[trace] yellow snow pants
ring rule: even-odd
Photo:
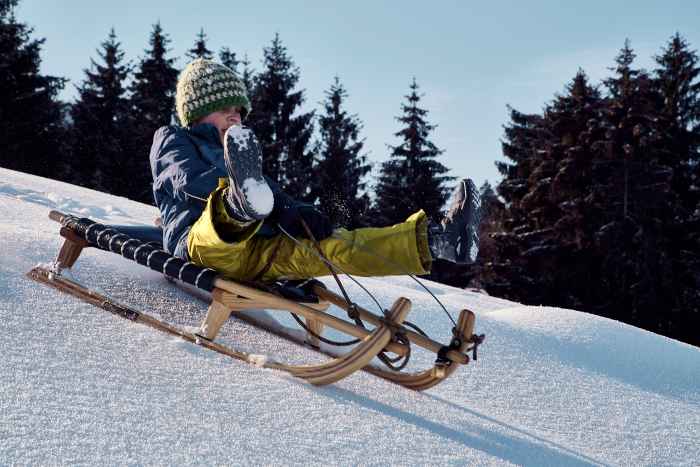
[[[279,279],[306,279],[330,274],[328,267],[320,258],[311,240],[298,238],[298,243],[282,234],[269,238],[255,235],[263,221],[244,226],[228,217],[224,208],[222,195],[227,183],[222,180],[217,189],[209,196],[205,210],[192,228],[188,236],[188,251],[191,261],[197,264],[215,269],[225,276],[235,280],[259,280],[267,282]],[[337,229],[332,236],[318,243],[326,258],[346,273],[361,276],[376,276],[412,274],[428,274],[432,262],[427,239],[427,215],[421,210],[410,216],[405,222],[383,228]]]

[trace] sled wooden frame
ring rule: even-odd
[[[94,246],[71,229],[62,225],[66,215],[57,211],[51,211],[48,217],[62,224],[60,234],[64,239],[52,272],[38,266],[28,273],[29,278],[46,284],[128,319],[142,323],[234,358],[265,367],[284,371],[316,385],[326,385],[340,380],[360,369],[413,390],[424,390],[442,382],[460,366],[468,364],[471,358],[466,354],[480,344],[483,336],[474,336],[475,314],[468,310],[462,310],[453,333],[456,337],[448,347],[402,325],[411,308],[411,302],[405,297],[398,298],[385,316],[380,316],[356,305],[352,306],[363,321],[375,326],[371,331],[325,312],[331,304],[349,312],[351,306],[343,298],[319,285],[313,286],[313,292],[319,299],[318,303],[297,302],[271,292],[220,277],[214,279],[214,288],[210,295],[211,301],[204,319],[195,333],[189,333],[151,316],[120,304],[60,275],[60,270],[72,268],[83,249]],[[309,365],[289,365],[227,347],[214,342],[221,328],[233,313],[248,323],[299,344],[306,345],[333,358],[326,363]],[[410,351],[407,345],[399,342],[394,338],[398,332],[410,343],[439,355],[434,366],[424,371],[413,373],[394,371],[373,366],[371,361],[382,351],[404,356]],[[290,330],[276,327],[256,317],[254,311],[261,309],[288,311],[304,318],[307,326],[312,332],[301,338]],[[339,354],[321,346],[313,333],[320,335],[325,326],[361,340],[348,353]]]

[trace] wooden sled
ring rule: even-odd
[[[291,287],[287,285],[246,284],[223,278],[214,271],[186,262],[163,251],[158,239],[159,230],[155,228],[121,227],[107,226],[51,210],[49,217],[61,224],[60,235],[65,239],[52,268],[37,266],[27,274],[31,279],[47,284],[122,317],[144,324],[231,357],[260,366],[284,371],[316,385],[332,384],[361,369],[413,390],[424,390],[442,382],[460,366],[470,362],[469,352],[475,352],[483,337],[474,334],[475,315],[470,311],[462,309],[450,343],[443,345],[403,325],[411,306],[410,300],[400,297],[383,316],[373,313],[328,290],[319,281],[312,281],[304,287]],[[151,316],[123,305],[61,275],[61,271],[72,268],[84,248],[90,247],[114,252],[162,273],[167,277],[206,293],[211,301],[205,317],[196,332],[190,333]],[[308,346],[332,357],[328,362],[314,365],[290,365],[257,355],[236,350],[214,342],[218,333],[232,313],[245,321],[296,343]],[[371,363],[374,359],[391,353],[400,357],[409,357],[413,345],[438,355],[434,366],[421,372],[411,373],[379,368]],[[306,336],[300,339],[299,334],[256,318],[254,310],[285,310],[302,318]],[[320,345],[325,326],[357,339],[358,343],[348,353],[340,354]],[[354,321],[341,319],[325,312],[331,304],[347,311]]]

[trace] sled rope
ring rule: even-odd
[[[300,219],[299,217],[300,222],[317,251],[318,256],[326,260],[324,262],[334,278],[344,298],[349,305],[347,313],[349,317],[355,321],[361,327],[365,328],[364,324],[360,318],[356,303],[351,300],[338,276],[337,275],[333,267],[330,266],[330,261],[325,256],[319,244],[308,225],[301,216]]]
[[[356,243],[339,236],[332,235],[333,238],[342,240],[347,243],[351,243],[353,247],[361,250],[373,256],[378,259],[392,264],[400,269],[428,293],[441,308],[455,327],[457,323],[451,314],[437,296],[414,275],[406,270],[404,266],[390,259],[380,255],[365,246]],[[385,310],[372,293],[368,290],[357,280],[338,266],[324,258],[323,256],[314,251],[314,252],[328,267],[336,269],[345,275],[357,285],[372,299],[382,312]],[[283,233],[300,247],[308,251],[313,251],[298,240],[278,224],[277,226]],[[415,329],[418,333],[428,336],[424,332],[411,323],[405,321],[404,324]]]
[[[454,335],[458,326],[456,322],[444,305],[434,294],[434,293],[412,274],[407,271],[402,265],[382,256],[371,250],[361,245],[358,245],[353,242],[353,246],[360,249],[373,256],[381,260],[389,262],[401,269],[431,295],[432,298],[437,302],[453,324],[453,338],[451,344],[440,349],[442,355],[438,355],[437,361],[442,362],[446,353],[453,349],[455,344],[459,344],[463,340],[475,343],[474,344],[473,350],[476,357],[476,349],[480,343],[479,336],[472,336],[470,339],[463,336],[458,340]],[[323,254],[318,243],[314,238],[308,227],[302,219],[300,219],[315,246],[317,251],[309,248],[297,239],[278,224],[278,228],[297,245],[302,248],[315,253],[319,258],[330,270],[337,282],[341,282],[334,271],[336,269],[347,276],[361,288],[378,306],[384,315],[385,311],[374,295],[370,292],[356,279],[341,268],[327,259]],[[406,343],[409,350],[404,361],[398,366],[392,365],[402,358],[401,356],[391,360],[383,351],[376,356],[389,368],[398,372],[407,365],[410,352],[410,341],[399,334],[395,334],[396,342]],[[426,333],[417,326],[405,320],[403,324],[414,329],[421,335],[428,337]],[[345,296],[346,303],[355,304],[347,296],[341,283],[338,283]],[[348,314],[352,319],[352,314]]]
[[[359,311],[355,302],[351,300],[340,279],[335,271],[333,263],[326,258],[319,244],[310,228],[303,218],[299,216],[299,220],[316,250],[317,254],[324,262],[333,276],[342,293],[345,300],[348,304],[347,313],[350,319],[353,319],[357,325],[365,329],[366,327],[360,316]],[[383,323],[391,329],[392,335],[392,339],[407,346],[409,352],[404,356],[398,356],[394,358],[389,357],[384,350],[376,355],[383,364],[394,371],[399,371],[405,367],[408,363],[410,358],[410,341],[404,336],[400,335],[397,328],[394,324],[388,317],[388,310],[382,310],[384,318]],[[400,362],[398,366],[393,364]]]
[[[333,238],[340,239],[352,244],[353,248],[357,248],[383,261],[391,264],[404,271],[404,274],[408,276],[427,292],[442,309],[454,326],[456,327],[457,323],[444,305],[432,291],[426,286],[413,274],[407,271],[403,265],[389,258],[383,256],[370,249],[365,246],[348,240],[339,236],[333,236]]]
[[[299,220],[307,235],[316,249],[315,253],[323,262],[328,268],[343,295],[343,297],[348,305],[347,311],[348,317],[363,329],[367,328],[361,318],[355,302],[351,300],[343,284],[335,270],[336,268],[342,272],[340,268],[329,260],[323,253],[322,249],[308,225],[301,216]],[[399,334],[393,322],[389,319],[385,319],[381,321],[391,329],[392,339],[406,345],[408,349],[406,355],[393,358],[388,356],[384,351],[379,352],[376,356],[387,368],[398,372],[407,366],[411,354],[410,347],[410,342],[406,337]],[[304,245],[278,225],[281,230],[297,244],[305,247]],[[372,298],[379,306],[382,311],[382,315],[386,317],[388,312],[382,307],[373,295]],[[321,337],[314,332],[312,335],[317,338]],[[401,361],[399,365],[394,364]]]
[[[349,304],[347,312],[349,317],[355,321],[357,325],[366,328],[359,316],[356,303],[350,299],[337,274],[336,270],[344,274],[360,287],[378,306],[382,316],[386,316],[387,310],[383,307],[372,293],[368,290],[356,279],[341,268],[326,258],[313,234],[308,226],[301,217],[300,221],[310,239],[314,245],[315,250],[308,247],[301,242],[287,231],[279,224],[277,226],[284,234],[300,247],[308,251],[312,251],[326,265],[333,276],[344,296],[345,301]],[[393,331],[395,341],[399,343],[405,344],[408,350],[406,355],[393,358],[388,356],[385,352],[381,352],[376,355],[383,364],[392,370],[399,371],[404,368],[408,364],[410,357],[410,340],[405,336],[398,332],[393,324],[388,320],[382,319],[383,324],[389,326]],[[329,341],[316,333],[310,330],[295,316],[295,320],[307,331],[313,336],[326,343],[333,345],[339,345]],[[427,337],[427,334],[414,324],[404,320],[404,324],[414,329],[420,334]],[[446,313],[448,312],[438,299],[438,302]],[[449,313],[448,314],[452,322],[456,324]],[[404,360],[398,365],[394,365],[402,359]],[[373,255],[375,256],[381,259],[380,255]],[[435,299],[437,299],[434,295],[430,293]],[[346,345],[351,345],[351,342]]]
[[[356,279],[351,275],[346,272],[341,268],[335,264],[331,262],[324,257],[319,255],[316,251],[311,249],[298,240],[292,235],[282,227],[278,224],[277,226],[280,230],[282,232],[296,244],[300,247],[308,251],[311,251],[318,256],[320,260],[330,268],[333,268],[341,273],[346,275],[368,295],[375,303],[379,307],[380,312],[384,313],[384,309],[382,306],[373,294]]]

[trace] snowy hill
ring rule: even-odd
[[[24,274],[36,264],[53,260],[60,246],[57,225],[46,217],[50,208],[82,215],[107,223],[150,223],[156,212],[154,208],[109,195],[0,168],[0,244],[4,250],[0,264],[0,319],[4,336],[0,341],[0,464],[106,464],[263,464],[346,465],[350,464],[495,465],[700,465],[700,349],[635,328],[578,311],[526,306],[433,283],[427,283],[454,314],[466,307],[477,313],[477,331],[488,336],[477,361],[461,369],[448,381],[424,393],[412,392],[362,372],[332,386],[317,388],[276,371],[258,369],[126,321],[25,278]],[[207,307],[147,269],[105,252],[87,250],[72,271],[75,278],[126,303],[182,326],[195,326]],[[445,342],[451,325],[430,296],[407,277],[363,279],[363,283],[388,304],[400,293],[414,302],[410,320]],[[221,342],[293,361],[312,361],[319,356],[231,319],[222,330]],[[361,304],[371,308],[371,302],[354,287],[349,288]],[[431,357],[415,358],[416,367],[431,365]]]

